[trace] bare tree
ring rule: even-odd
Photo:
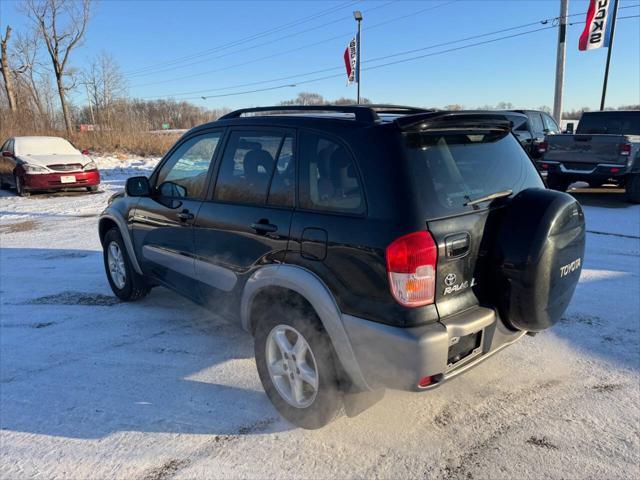
[[[73,88],[73,84],[69,86],[65,85],[65,76],[69,74],[68,63],[70,53],[83,39],[90,16],[91,0],[26,0],[25,7],[26,11],[38,27],[46,46],[51,59],[65,124],[68,134],[73,131],[66,95],[67,91]]]
[[[42,72],[38,72],[38,67],[42,66],[38,60],[39,46],[39,37],[36,31],[34,34],[19,34],[15,46],[16,57],[21,65],[20,69],[21,73],[19,80],[23,85],[36,109],[41,120],[45,120],[47,113],[42,100],[40,91],[42,86],[40,76]]]
[[[95,111],[98,123],[112,127],[111,123],[113,106],[120,99],[126,96],[126,83],[115,58],[106,52],[102,52],[90,62],[89,66],[82,74],[82,82],[86,88],[91,112]],[[95,119],[91,120],[96,123]]]
[[[8,100],[10,111],[15,113],[17,111],[17,107],[14,84],[13,83],[14,78],[13,77],[14,73],[10,67],[8,55],[8,44],[11,34],[12,28],[7,24],[5,36],[4,37],[0,36],[0,68],[3,77],[6,95]]]

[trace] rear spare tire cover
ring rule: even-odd
[[[583,263],[585,244],[585,230],[584,215],[580,205],[573,197],[565,193],[543,189],[528,189],[519,193],[509,202],[500,225],[493,255],[496,268],[496,301],[501,319],[514,329],[536,332],[550,327],[559,320],[569,304],[577,285]]]

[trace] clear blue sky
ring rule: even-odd
[[[143,98],[164,97],[184,98],[206,107],[236,107],[271,104],[296,96],[299,91],[314,91],[331,99],[343,96],[355,98],[355,86],[347,87],[345,76],[304,84],[306,80],[343,72],[342,54],[356,27],[351,12],[356,9],[363,11],[363,68],[494,38],[498,35],[398,56],[394,54],[558,16],[559,0],[490,0],[357,1],[145,1],[103,0],[96,5],[84,44],[73,54],[72,65],[82,69],[85,60],[103,50],[112,54],[126,74],[130,95]],[[363,72],[362,94],[376,102],[436,106],[457,103],[472,107],[505,101],[521,107],[552,106],[556,51],[557,29],[553,28],[518,37]],[[583,24],[568,27],[564,111],[584,106],[598,108],[607,50],[578,52],[578,40]],[[640,17],[618,21],[611,68],[607,105],[640,104]],[[19,32],[26,24],[15,2],[0,0],[0,27],[10,24]],[[199,97],[275,87],[289,83],[298,86],[203,100]],[[587,11],[588,0],[569,0],[569,15]],[[282,25],[282,29],[248,42],[242,40]],[[620,17],[640,14],[640,7],[620,9]],[[293,78],[235,88],[230,87],[283,77]],[[507,35],[543,27],[539,24],[501,34]],[[639,5],[640,0],[620,0],[620,7]],[[332,68],[336,70],[295,77],[299,74]],[[570,17],[570,21],[584,21],[584,15]],[[366,61],[382,56],[392,56],[386,60]],[[176,94],[203,90],[209,92],[181,95]],[[78,91],[75,101],[85,101]],[[194,55],[178,64],[175,60]],[[139,70],[151,66],[156,70]]]

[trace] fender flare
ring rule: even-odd
[[[288,265],[268,265],[257,270],[247,281],[243,290],[240,309],[242,326],[246,331],[251,331],[250,324],[250,315],[252,304],[256,296],[262,289],[270,287],[280,287],[296,292],[308,301],[320,319],[332,343],[339,361],[355,386],[360,389],[367,391],[373,390],[366,381],[361,370],[342,320],[342,316],[333,296],[323,282],[313,273],[308,270],[298,266]]]
[[[108,219],[114,222],[117,226],[119,230],[129,257],[136,273],[143,275],[143,273],[137,259],[127,224],[124,218],[119,213],[112,210],[106,210],[100,215],[99,225],[101,225],[104,220]],[[100,238],[102,244],[102,237],[101,239]]]

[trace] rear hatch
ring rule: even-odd
[[[517,193],[528,188],[545,188],[534,165],[510,130],[510,124],[496,117],[488,117],[458,115],[443,120],[403,126],[403,141],[411,182],[412,195],[417,199],[420,212],[438,247],[438,255],[436,271],[435,302],[440,318],[457,313],[479,304],[491,306],[492,298],[489,291],[490,275],[488,267],[489,255],[497,234],[504,208]]]

